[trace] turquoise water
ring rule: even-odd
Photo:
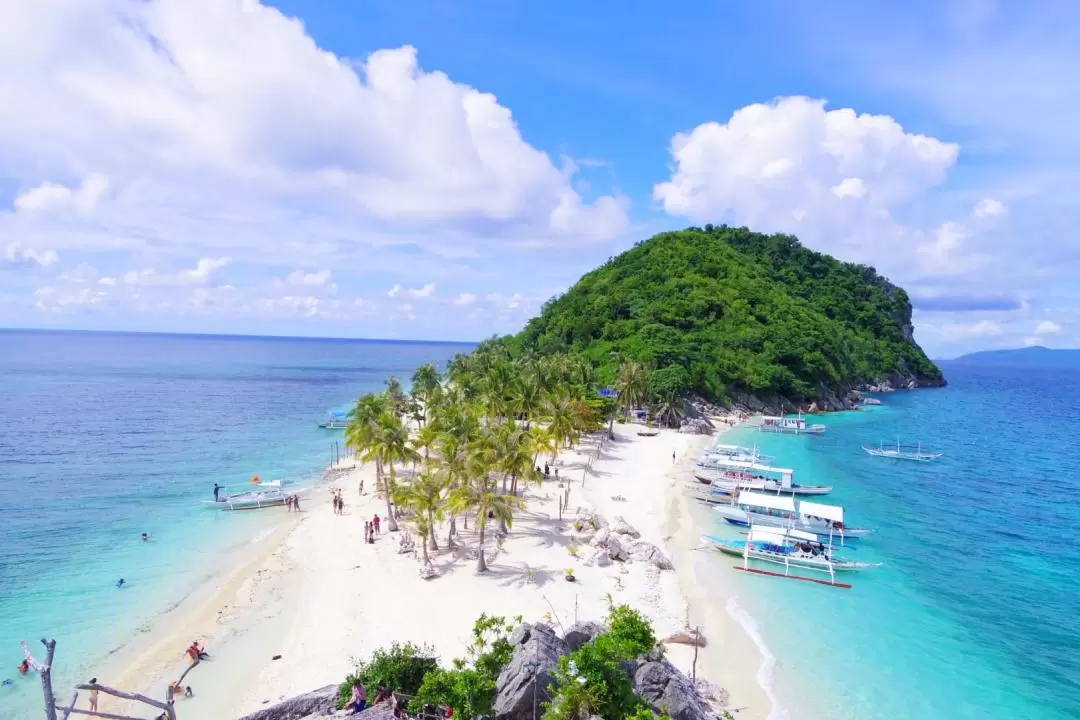
[[[777,436],[740,428],[725,437],[744,444],[756,443],[780,465],[797,468],[796,481],[835,484],[835,491],[822,501],[845,505],[849,524],[877,529],[850,557],[884,563],[882,567],[844,577],[855,585],[851,591],[732,572],[729,559],[710,560],[715,572],[730,572],[740,607],[756,619],[760,635],[776,659],[775,684],[781,702],[791,718],[856,718],[862,720],[913,718],[1047,719],[1080,718],[1080,625],[1075,604],[1080,596],[1080,457],[1075,440],[1080,421],[1080,372],[968,367],[944,365],[949,388],[883,395],[884,406],[826,417],[828,432],[820,437]],[[872,458],[859,448],[899,437],[945,453],[941,460],[927,464]]]
[[[57,686],[63,688],[96,674],[101,662],[147,628],[156,616],[185,597],[236,548],[264,536],[283,516],[276,509],[253,513],[223,513],[202,508],[215,482],[247,489],[252,474],[304,483],[314,482],[331,459],[331,445],[342,433],[317,429],[329,408],[344,408],[362,392],[380,389],[388,375],[407,381],[416,367],[431,360],[441,367],[456,353],[470,350],[472,345],[235,337],[0,331],[0,642],[0,678],[14,681],[0,688],[0,718],[10,720],[41,716],[41,688],[35,676],[21,677],[14,671],[22,656],[18,641],[27,640],[40,658],[42,636],[58,639]],[[122,576],[128,585],[121,591],[114,584]],[[151,533],[151,542],[140,541],[141,532]]]

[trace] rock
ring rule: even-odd
[[[510,661],[500,674],[496,682],[496,692],[493,706],[496,720],[533,720],[534,700],[539,705],[550,700],[547,688],[553,681],[553,671],[561,656],[569,652],[568,644],[547,626],[523,624],[512,633],[509,639],[514,648],[514,653]]]
[[[612,534],[608,537],[605,546],[611,559],[617,561],[624,561],[629,558],[629,554],[616,535]]]
[[[605,627],[598,623],[589,621],[583,621],[572,624],[565,634],[563,638],[571,652],[575,651],[584,645],[593,640],[596,636],[605,631]]]
[[[631,526],[625,519],[620,516],[616,516],[613,523],[610,527],[610,531],[622,535],[627,535],[636,539],[640,537],[640,532]]]
[[[714,720],[715,715],[702,700],[690,679],[673,666],[667,659],[657,654],[651,654],[631,663],[632,676],[635,692],[644,699],[655,712],[668,715],[674,720]]]
[[[662,570],[673,570],[673,564],[663,552],[656,546],[650,543],[643,541],[638,541],[631,545],[629,551],[629,555],[635,560],[641,561],[652,565]]]
[[[304,718],[332,715],[338,695],[338,685],[329,685],[316,691],[295,697],[245,716],[239,720],[297,720]]]
[[[674,633],[664,638],[661,642],[665,644],[680,644],[701,647],[705,647],[707,643],[705,637],[699,633],[689,630],[682,630]]]
[[[610,530],[607,528],[602,528],[597,531],[590,541],[590,545],[594,547],[605,547],[610,535]]]
[[[612,564],[610,553],[604,546],[593,550],[583,563],[587,566],[607,567]]]
[[[711,434],[713,429],[711,423],[707,420],[703,418],[686,418],[683,422],[679,430],[680,433],[689,434]]]

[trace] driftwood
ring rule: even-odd
[[[162,711],[156,718],[167,720],[177,720],[172,701],[172,686],[168,689],[165,702],[157,701],[140,694],[122,691],[95,683],[77,685],[69,705],[65,706],[57,704],[51,681],[51,670],[54,660],[56,640],[41,640],[47,651],[45,664],[35,660],[24,642],[23,645],[24,655],[29,664],[41,674],[46,720],[58,720],[57,710],[62,711],[61,720],[68,720],[73,714],[90,717],[103,718],[110,720],[144,720],[130,716],[81,709],[75,707],[79,694],[78,690],[98,691],[119,698],[143,703]],[[198,663],[197,658],[181,677],[181,681]]]

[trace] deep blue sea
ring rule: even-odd
[[[876,534],[848,554],[853,558],[884,563],[880,568],[844,577],[855,585],[851,591],[731,572],[731,558],[709,559],[713,572],[732,574],[739,607],[757,620],[758,630],[776,661],[774,681],[790,718],[993,720],[1080,718],[1080,400],[1080,370],[969,367],[945,363],[948,388],[880,395],[883,406],[825,417],[828,431],[821,437],[769,435],[741,427],[724,438],[761,447],[778,465],[796,468],[796,482],[833,484],[836,490],[821,501],[845,505],[849,525],[874,527]],[[899,438],[945,453],[939,461],[926,464],[870,457],[860,447]]]
[[[203,508],[215,482],[247,490],[252,474],[304,484],[316,480],[331,460],[331,445],[342,433],[317,428],[330,409],[346,409],[359,394],[382,388],[387,377],[396,374],[406,385],[414,369],[429,360],[442,368],[453,355],[473,348],[466,344],[142,334],[0,331],[0,678],[13,680],[0,688],[0,720],[42,717],[41,689],[36,676],[20,677],[15,670],[22,657],[19,642],[26,639],[40,659],[42,637],[56,637],[58,689],[89,678],[107,657],[146,629],[149,622],[190,593],[230,551],[263,535],[279,513],[223,513]],[[122,591],[114,586],[121,576],[128,583]]]

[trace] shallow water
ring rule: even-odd
[[[21,677],[14,671],[22,656],[18,642],[26,639],[41,658],[39,637],[56,637],[58,689],[93,676],[101,662],[185,596],[239,545],[259,540],[281,516],[278,509],[248,513],[223,513],[203,507],[215,482],[247,490],[252,474],[303,484],[315,480],[331,460],[331,446],[343,433],[316,428],[329,409],[343,409],[362,392],[381,389],[387,376],[396,375],[406,383],[416,367],[431,360],[441,367],[456,353],[470,350],[473,345],[240,337],[0,331],[0,567],[0,677],[14,680],[0,689],[0,719],[35,717],[41,712],[40,686],[35,677]],[[121,591],[114,584],[121,576],[127,582]],[[151,542],[140,541],[142,531],[151,534]]]
[[[797,718],[1037,718],[1049,720],[1080,717],[1080,628],[1074,606],[1080,594],[1080,502],[1080,457],[1073,438],[1080,423],[1080,374],[1076,372],[945,366],[949,388],[882,395],[883,406],[827,417],[828,433],[819,437],[776,436],[739,427],[724,442],[756,443],[780,465],[796,468],[796,482],[836,485],[825,501],[845,505],[850,526],[871,526],[877,532],[849,554],[855,559],[885,563],[882,567],[844,577],[855,585],[851,591],[733,572],[738,605],[755,619],[764,643],[776,658],[775,680],[780,701]],[[870,457],[859,448],[898,437],[946,453],[937,463],[916,463]],[[733,560],[715,557],[715,572],[727,572]]]

